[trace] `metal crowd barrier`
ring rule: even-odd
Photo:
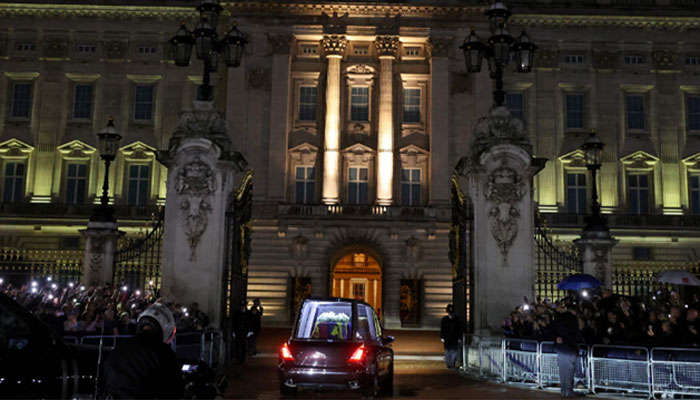
[[[650,351],[644,347],[597,345],[590,347],[580,344],[574,383],[576,389],[594,393],[601,391],[644,394],[650,397],[700,397],[700,350],[684,348],[654,348]],[[496,344],[481,343],[477,346],[469,346],[466,366],[479,371],[480,376],[497,378],[503,382],[522,382],[531,383],[542,389],[558,385],[559,381],[558,359],[553,342],[537,342],[532,340],[512,339],[503,339],[500,345]]]
[[[506,382],[510,381],[521,382],[533,382],[539,386],[540,375],[539,352],[539,343],[535,340],[505,339],[502,341],[503,363],[502,381]]]
[[[598,345],[594,345],[591,349],[591,354],[589,358],[591,374],[591,390],[594,394],[598,389],[625,391],[629,393],[637,392],[651,394],[651,379],[649,371],[650,360],[648,351],[645,347]]]
[[[198,360],[206,362],[209,366],[213,366],[220,361],[220,354],[223,348],[221,332],[215,331],[207,331],[203,332],[185,332],[176,334],[175,338],[171,341],[171,345],[176,354],[179,359],[190,360]],[[130,335],[90,335],[79,338],[75,336],[63,336],[65,341],[72,344],[99,345],[101,341],[103,347],[114,348],[120,342],[126,340],[130,340],[134,337]]]
[[[651,375],[652,395],[660,394],[669,397],[676,395],[683,395],[700,396],[700,350],[692,349],[664,348],[653,348],[651,351]]]
[[[557,353],[554,348],[554,342],[549,341],[539,342],[540,366],[539,374],[540,378],[539,386],[543,389],[546,387],[556,385],[560,383],[560,378]],[[574,377],[574,386],[575,390],[578,385],[583,385],[586,391],[590,391],[590,373],[588,357],[590,351],[588,345],[578,345],[578,355],[576,363],[576,369]]]

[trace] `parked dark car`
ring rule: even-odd
[[[70,345],[26,309],[5,294],[0,293],[0,398],[92,398],[95,388],[95,374],[97,370],[98,346]],[[106,357],[108,349],[103,349],[102,360]]]
[[[393,385],[393,351],[390,345],[395,339],[390,336],[383,336],[382,328],[375,312],[366,302],[356,300],[339,298],[311,298],[304,301],[296,318],[290,339],[282,345],[279,354],[278,370],[280,391],[285,396],[294,395],[299,387],[322,389],[328,388],[361,390],[364,397],[374,397],[382,391],[390,393]]]

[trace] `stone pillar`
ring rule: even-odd
[[[118,230],[118,226],[116,222],[110,222],[90,221],[85,229],[79,231],[86,239],[85,253],[83,264],[83,272],[81,282],[84,286],[90,286],[108,284],[113,284],[114,268],[114,258],[117,248],[119,238],[126,233]]]
[[[393,62],[399,45],[398,36],[381,36],[376,39],[375,44],[380,61],[380,92],[378,126],[378,153],[377,176],[377,205],[391,205],[393,201],[394,151],[393,106]]]
[[[170,141],[168,150],[161,151],[159,159],[168,167],[167,188],[167,205],[165,209],[162,272],[162,297],[168,300],[186,304],[197,302],[202,310],[209,315],[212,327],[220,326],[223,313],[223,274],[226,243],[226,211],[236,188],[233,175],[245,169],[245,160],[231,147],[226,120],[223,114],[215,111],[213,102],[195,101],[193,111],[183,113],[177,129]]]
[[[603,230],[584,230],[582,237],[573,241],[578,246],[583,262],[583,273],[591,275],[595,277],[603,283],[603,287],[612,289],[612,274],[613,270],[612,259],[612,249],[619,241],[611,237],[607,228]]]
[[[496,107],[490,111],[489,116],[479,119],[475,128],[475,139],[472,145],[472,156],[461,160],[457,168],[469,181],[469,193],[474,209],[472,252],[474,264],[474,277],[473,312],[475,335],[485,337],[501,335],[501,322],[511,310],[524,302],[525,296],[529,300],[534,299],[534,275],[533,242],[534,216],[532,189],[533,176],[544,166],[545,159],[532,158],[532,150],[524,124],[520,119],[510,117],[506,107]]]
[[[285,191],[286,183],[285,176],[287,160],[288,136],[289,81],[290,73],[290,45],[292,39],[290,35],[275,35],[269,34],[269,40],[273,51],[272,64],[270,119],[270,134],[268,158],[269,162],[267,185],[267,198],[271,201],[283,201],[285,197]]]
[[[340,202],[339,193],[340,173],[340,65],[347,42],[345,37],[340,35],[326,35],[323,40],[323,45],[328,63],[326,93],[326,107],[324,141],[324,159],[322,200],[324,204],[336,204]]]
[[[430,62],[431,78],[430,89],[430,144],[430,185],[429,200],[430,204],[450,204],[450,179],[451,175],[450,158],[451,151],[450,146],[451,140],[449,136],[450,130],[449,112],[451,103],[450,92],[450,69],[449,50],[452,45],[452,40],[445,38],[431,38],[430,43],[431,58]]]

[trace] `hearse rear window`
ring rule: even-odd
[[[352,307],[351,303],[343,302],[326,302],[308,301],[303,304],[300,314],[295,336],[296,339],[344,340],[352,340]]]

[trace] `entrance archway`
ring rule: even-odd
[[[376,259],[366,252],[360,251],[351,251],[340,258],[332,268],[332,296],[339,297],[351,298],[365,301],[372,306],[375,310],[380,311],[382,307],[382,273],[380,264]]]

